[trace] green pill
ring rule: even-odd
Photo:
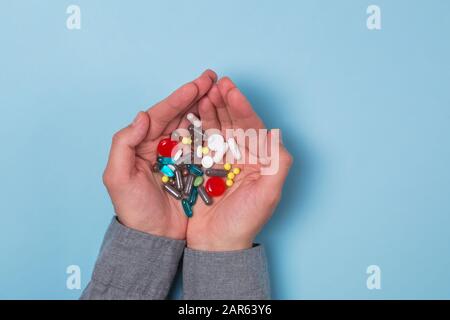
[[[182,201],[182,205],[185,215],[189,218],[191,218],[193,214],[191,205],[189,203],[187,199],[183,199]]]
[[[197,187],[200,186],[203,182],[204,180],[202,176],[197,176],[194,181],[193,185],[195,186],[193,187]]]

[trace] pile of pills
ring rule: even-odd
[[[215,164],[221,164],[225,155],[229,151],[235,160],[240,160],[242,156],[234,138],[230,138],[226,141],[220,133],[214,133],[208,136],[201,128],[202,124],[200,119],[190,112],[186,117],[191,124],[188,128],[189,136],[178,136],[175,131],[170,138],[161,139],[157,148],[158,158],[151,170],[162,173],[163,190],[176,199],[181,201],[182,207],[187,217],[193,217],[193,208],[199,196],[206,205],[212,205],[212,198],[222,196],[228,187],[232,187],[235,177],[242,171],[237,167],[232,167],[230,163],[225,163],[222,169],[213,168]]]

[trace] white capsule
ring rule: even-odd
[[[229,148],[233,156],[236,160],[240,160],[242,157],[241,153],[237,144],[234,138],[229,138],[227,141]]]
[[[201,123],[202,124],[200,120],[197,116],[192,113],[188,113],[186,117],[190,123],[194,125],[194,126],[198,128],[201,127]]]
[[[212,157],[210,156],[207,156],[203,157],[201,162],[203,167],[207,169],[211,168],[213,166],[214,162]]]
[[[176,167],[174,165],[170,164],[166,166],[168,167],[173,171],[177,170],[176,169]]]
[[[176,162],[180,159],[183,153],[183,149],[181,147],[175,154],[173,157],[173,161]]]
[[[209,149],[214,151],[221,150],[222,150],[225,142],[223,136],[219,134],[212,134],[212,135],[208,137],[208,145]]]

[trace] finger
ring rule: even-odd
[[[130,176],[135,167],[135,148],[143,141],[146,136],[150,126],[150,120],[148,114],[145,112],[139,112],[132,124],[118,132],[114,135],[109,158],[106,173],[117,178],[125,178]]]
[[[149,133],[149,138],[153,140],[161,135],[170,123],[179,121],[182,114],[193,104],[206,94],[218,77],[216,75],[212,70],[206,70],[200,77],[193,81],[184,85],[171,94],[171,95],[148,110],[149,115],[152,119],[152,126]]]
[[[258,180],[258,184],[261,190],[274,190],[276,195],[281,192],[282,187],[288,174],[293,161],[292,157],[282,143],[279,129],[272,129],[267,136],[267,143],[270,150],[270,156],[268,156],[270,163],[266,166],[262,167],[261,172],[261,176]]]
[[[229,88],[226,92],[225,100],[227,101],[228,113],[230,117],[234,127],[245,129],[251,128],[256,129],[260,129],[265,128],[264,123],[256,113],[247,99],[228,77],[222,81],[225,81],[224,87]]]
[[[221,126],[218,119],[216,112],[216,109],[208,96],[202,98],[199,102],[198,107],[199,114],[202,122],[202,127],[204,130],[213,129],[219,129],[220,131]]]
[[[217,84],[217,85],[212,87],[208,95],[213,104],[215,105],[217,112],[218,119],[221,125],[222,130],[232,127],[232,122],[230,116],[228,112],[226,103],[224,93],[228,91],[227,87],[222,78]]]

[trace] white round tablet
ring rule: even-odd
[[[211,156],[205,156],[204,158],[203,156],[201,163],[204,168],[208,169],[212,167],[214,163],[214,162]]]
[[[218,150],[222,150],[224,143],[224,139],[222,135],[218,134],[212,134],[212,135],[208,137],[208,145],[209,149],[214,151]]]

